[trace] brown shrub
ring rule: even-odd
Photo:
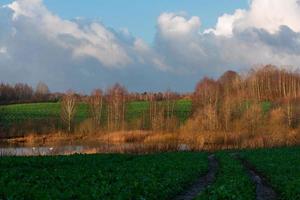
[[[99,131],[98,127],[95,122],[92,118],[90,118],[85,120],[80,123],[79,124],[75,129],[75,132],[79,134],[87,136],[86,135],[94,134],[94,135]]]

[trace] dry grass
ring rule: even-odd
[[[130,143],[140,143],[144,141],[147,136],[151,133],[147,131],[118,131],[116,132],[106,133],[102,134],[98,134],[98,136],[93,136],[91,137],[96,138],[101,141],[111,141],[109,142],[115,144]]]
[[[300,128],[296,129],[281,128],[272,126],[259,129],[256,133],[252,133],[247,130],[242,129],[235,132],[215,131],[196,131],[194,126],[189,125],[189,127],[183,127],[179,135],[178,140],[181,144],[188,144],[192,150],[209,150],[232,149],[255,148],[285,146],[300,145]]]
[[[202,131],[197,132],[194,128],[192,132],[188,129],[182,128],[179,132],[171,133],[144,131],[122,131],[107,133],[102,133],[85,135],[79,134],[68,134],[60,132],[44,135],[35,134],[33,133],[25,137],[12,139],[6,141],[7,143],[15,145],[32,146],[49,146],[72,145],[88,145],[92,144],[96,148],[90,148],[86,153],[112,152],[119,153],[143,153],[169,151],[188,150],[198,151],[201,150],[206,150],[211,151],[223,149],[231,149],[252,148],[269,147],[295,145],[300,144],[300,129],[295,129],[262,134],[263,133],[250,134],[240,131],[235,133],[220,131],[216,132]]]
[[[87,154],[108,152],[117,153],[145,153],[156,152],[175,151],[179,149],[178,140],[178,134],[168,133],[158,133],[147,131],[117,131],[119,132],[103,133],[95,134],[93,135],[83,136],[79,134],[68,134],[59,132],[47,135],[41,135],[32,133],[25,137],[12,139],[5,141],[9,144],[16,145],[21,145],[25,147],[44,146],[52,146],[75,145],[91,145],[91,148],[83,152]]]

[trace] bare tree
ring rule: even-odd
[[[155,101],[154,94],[148,94],[149,104],[149,125],[151,130],[156,131],[161,131],[163,128],[165,124],[164,121],[165,123],[164,117],[165,119],[165,110],[164,105],[160,102],[156,100]]]
[[[108,89],[106,93],[107,109],[107,126],[109,130],[117,130],[124,129],[125,127],[125,118],[126,110],[127,96],[128,92],[127,92],[126,88],[117,83],[112,87]]]
[[[75,115],[76,109],[76,98],[75,94],[71,91],[68,91],[62,99],[61,104],[61,117],[62,121],[66,124],[68,128],[68,132],[71,132],[72,124]]]
[[[48,86],[44,83],[43,82],[39,82],[36,87],[36,92],[35,90],[36,94],[42,95],[46,95],[50,93]]]
[[[99,128],[101,124],[102,113],[103,107],[103,93],[101,89],[98,89],[94,90],[89,98],[88,102],[89,104],[90,114],[93,121],[96,127]]]
[[[203,108],[207,105],[216,106],[218,103],[220,95],[220,86],[218,82],[212,79],[205,77],[197,84],[193,97],[193,111],[195,112],[197,108]]]
[[[36,87],[35,94],[35,99],[39,101],[44,101],[48,99],[49,95],[50,92],[48,87],[45,83],[41,82],[39,82]]]

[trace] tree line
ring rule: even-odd
[[[69,91],[62,97],[61,104],[61,118],[68,132],[72,132],[76,125],[74,121],[78,105],[83,102],[88,105],[88,111],[89,115],[87,119],[78,126],[80,131],[90,132],[109,131],[126,131],[130,129],[149,130],[153,130],[160,131],[174,129],[174,123],[178,121],[175,117],[174,109],[176,101],[181,98],[179,94],[169,91],[162,93],[137,93],[129,93],[125,87],[117,83],[116,84],[108,88],[104,91],[101,89],[96,89],[92,91],[90,95],[84,96],[78,96],[75,92]],[[145,101],[148,103],[145,110],[140,110],[139,117],[131,121],[127,118],[126,114],[128,110],[128,106],[130,102],[135,102],[138,101]]]
[[[252,69],[247,74],[239,74],[233,71],[226,71],[219,79],[204,78],[197,83],[193,97],[193,115],[189,121],[185,125],[186,132],[200,133],[204,141],[210,140],[221,145],[243,145],[243,143],[260,143],[267,146],[274,144],[285,145],[289,143],[297,144],[300,140],[300,108],[299,104],[300,92],[300,76],[299,72],[276,67],[272,65],[268,65]]]
[[[63,130],[69,133],[92,134],[104,132],[123,132],[135,130],[143,130],[155,133],[171,133],[178,136],[182,143],[193,143],[199,148],[209,145],[218,145],[222,147],[238,147],[284,145],[300,143],[300,73],[271,65],[267,65],[252,69],[245,73],[238,73],[234,71],[228,71],[216,79],[205,77],[198,82],[193,93],[189,94],[180,94],[169,91],[156,93],[147,92],[141,93],[131,93],[122,85],[116,84],[104,90],[100,89],[93,90],[90,95],[84,95],[69,91],[58,97],[61,105],[61,113],[60,120]],[[191,114],[184,123],[179,121],[175,108],[178,101],[184,98],[192,100]],[[139,116],[131,121],[127,113],[130,102],[143,101],[147,103],[147,108],[140,110]],[[28,85],[16,86],[12,88],[18,95],[24,99],[37,95],[37,90],[33,92]],[[88,106],[88,118],[78,123],[75,118],[78,107],[82,103]]]
[[[35,102],[41,102],[58,101],[60,97],[64,94],[56,93],[50,93],[50,91],[48,87],[45,83],[41,82],[39,82],[34,90],[30,85],[22,83],[10,84],[4,83],[0,83],[0,105],[3,104],[26,103]]]

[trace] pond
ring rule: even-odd
[[[78,154],[97,153],[98,149],[99,151],[101,150],[95,147],[83,146],[54,146],[52,147],[4,147],[0,148],[0,156],[35,156],[56,155],[63,155]]]
[[[108,144],[86,145],[77,145],[55,146],[40,146],[36,147],[16,146],[0,146],[0,156],[37,156],[60,155],[84,154],[108,153],[148,153],[156,151],[163,151],[167,150],[180,151],[189,151],[190,149],[188,145],[184,144],[179,144],[178,146],[171,149],[165,149],[163,145],[158,144],[154,146],[149,146],[140,144],[123,143],[125,144]]]

